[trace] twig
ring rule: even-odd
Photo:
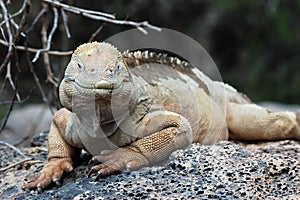
[[[54,18],[53,25],[51,30],[48,36],[47,43],[47,44],[46,48],[39,50],[36,54],[32,61],[34,63],[36,62],[39,57],[41,52],[49,51],[50,49],[53,36],[53,35],[55,32],[57,28],[58,22],[58,12],[56,8],[53,8]]]
[[[15,63],[17,68],[15,78],[15,83],[13,85],[15,86],[13,100],[12,98],[12,102],[8,111],[7,112],[7,113],[0,129],[0,133],[1,133],[6,125],[7,122],[11,112],[12,112],[16,98],[17,98],[18,90],[17,91],[18,85],[18,79],[20,71],[21,71],[20,66],[18,54],[16,52],[14,53],[15,55]],[[16,50],[14,49],[15,52]]]
[[[13,82],[11,76],[11,59],[14,54],[14,50],[13,46],[18,43],[20,36],[25,25],[26,24],[30,8],[30,0],[24,2],[24,7],[25,11],[22,16],[22,18],[20,22],[20,25],[16,26],[18,27],[13,37],[12,34],[10,24],[11,21],[13,20],[9,21],[8,14],[6,13],[5,15],[6,25],[9,36],[9,41],[10,43],[7,56],[0,68],[0,72],[5,66],[7,67],[7,71],[5,79],[7,79],[9,82],[12,88],[16,93],[16,97],[18,100],[19,102],[21,98],[16,90],[16,87]],[[3,12],[7,12],[6,7],[5,9],[5,5],[2,5],[3,3],[3,1],[0,2]],[[7,60],[7,64],[6,62]]]
[[[105,23],[101,25],[91,36],[88,41],[89,42],[95,41],[94,40],[97,36],[103,29],[105,27],[103,26],[107,24]]]
[[[63,9],[60,9],[62,18],[63,24],[65,28],[67,38],[71,38],[71,36],[67,21],[68,21],[68,18]]]
[[[44,163],[46,161],[44,160],[35,160],[31,159],[33,160],[27,160],[26,162],[31,165],[40,163]]]
[[[1,0],[0,3],[1,8],[2,10],[5,23],[8,35],[8,40],[9,38],[8,45],[8,53],[7,53],[5,58],[3,62],[0,67],[0,73],[1,73],[3,69],[7,66],[10,61],[12,56],[13,56],[14,51],[13,50],[13,36],[11,30],[11,28],[9,20],[9,16],[7,12],[7,9],[3,1]]]
[[[21,8],[15,13],[11,15],[11,18],[13,18],[21,14],[22,14],[22,13],[26,8],[27,10],[28,3],[32,4],[30,3],[32,2],[27,1],[23,1],[25,2],[23,3]]]
[[[48,53],[44,53],[43,56],[43,60],[47,77],[46,80],[46,82],[50,82],[49,83],[57,86],[57,84],[53,79],[53,74],[51,69],[49,55]],[[41,30],[42,42],[43,49],[46,49],[51,47],[48,47],[48,41],[49,41],[47,37],[48,25],[49,25],[47,17],[45,16],[43,25]],[[56,7],[55,9],[56,13],[55,17],[58,18],[57,11]],[[54,21],[56,21],[55,18]]]
[[[13,18],[21,14],[22,14],[22,13],[26,7],[26,3],[28,2],[24,1],[21,8],[15,13],[10,16],[12,18]],[[1,27],[5,22],[6,24],[6,20],[5,20],[1,22],[0,25]]]
[[[9,169],[21,164],[31,160],[34,158],[26,158],[26,159],[19,161],[6,167],[1,168],[0,171],[1,172],[3,172]]]
[[[5,118],[2,124],[0,130],[0,134],[4,129],[4,128],[6,125],[11,112],[12,112],[14,105],[14,104],[16,97],[17,91],[16,88],[14,91],[14,95],[10,105],[9,109],[6,114]]]
[[[13,90],[16,91],[16,87],[13,82],[11,75],[11,62],[9,62],[7,66],[7,70],[6,73],[7,71],[4,82],[5,80],[9,80],[8,81],[10,84]],[[16,97],[19,102],[21,100],[20,96],[18,92],[16,92]]]
[[[7,41],[7,39],[3,28],[0,26],[1,33],[3,38],[4,38],[5,41]],[[10,43],[6,43],[8,44]],[[7,46],[8,46],[9,45],[7,45]]]
[[[31,6],[31,0],[26,0],[24,4],[25,6],[25,12],[24,12],[21,20],[19,24],[19,27],[16,32],[14,36],[14,41],[13,45],[15,46],[19,41],[20,36],[24,28],[27,23],[27,21],[29,14]]]
[[[16,51],[15,53],[16,66],[17,68],[15,78],[15,82],[16,83],[12,84],[15,88],[14,89],[14,95],[8,110],[6,114],[5,118],[0,129],[0,133],[2,132],[7,122],[11,112],[12,111],[15,104],[16,99],[18,94],[18,80],[20,69],[19,57]],[[13,50],[17,51],[15,49]]]
[[[65,10],[73,13],[76,14],[88,13],[94,15],[103,16],[108,18],[115,19],[115,16],[111,14],[101,12],[97,11],[88,10],[72,6],[55,1],[47,0],[42,0],[45,2],[57,7],[62,8]]]
[[[35,18],[33,22],[32,22],[30,26],[26,31],[26,35],[31,31],[39,20],[47,11],[47,9],[43,8],[38,14]]]
[[[19,41],[20,35],[24,27],[27,22],[28,17],[31,5],[31,0],[25,0],[24,5],[25,3],[25,11],[20,22],[19,27],[13,37],[13,35],[12,35],[10,22],[6,7],[2,0],[0,2],[0,3],[3,13],[7,31],[9,36],[8,51],[6,57],[0,67],[0,74],[2,71],[8,64],[11,60],[11,59],[14,54],[14,50],[13,52],[14,47]]]
[[[19,26],[12,18],[10,22],[11,22],[11,23],[15,28],[17,31],[19,28]],[[25,33],[23,32],[20,33],[21,36],[26,37]]]
[[[19,101],[16,101],[13,103],[18,104],[22,104],[26,102],[30,98],[34,88],[32,88],[28,93],[26,97],[23,99]],[[2,101],[1,100],[0,105],[3,105],[12,104],[12,101]]]
[[[41,52],[42,54],[44,53],[48,53],[49,55],[60,56],[68,56],[72,54],[74,52],[72,51],[60,51],[51,50],[47,51]],[[41,49],[31,48],[29,47],[27,48],[23,46],[15,46],[15,49],[23,51],[27,51],[31,53],[35,53],[39,51]],[[1,39],[0,40],[0,44],[5,45],[3,46],[8,46],[9,44],[9,43]]]
[[[30,62],[30,58],[29,51],[25,51],[26,53],[26,57],[29,68],[33,76],[35,82],[38,88],[40,93],[41,93],[43,100],[48,106],[52,114],[54,113],[54,111],[48,100],[48,99],[45,94],[44,90],[40,83],[39,79],[34,69],[34,67],[31,61]],[[26,39],[25,44],[26,45],[28,45]]]
[[[35,150],[47,152],[49,150],[45,147],[37,146],[32,148],[34,148],[34,150]]]
[[[90,14],[86,13],[83,13],[82,16],[88,17],[95,20],[98,20],[114,24],[123,25],[127,25],[135,27],[140,31],[145,34],[147,34],[147,32],[144,28],[146,27],[157,31],[161,31],[162,30],[158,27],[152,25],[147,22],[149,21],[138,22],[123,20],[119,20],[111,19],[99,16],[94,16]]]
[[[49,55],[48,53],[44,53],[43,56],[43,60],[47,78],[46,77],[46,82],[50,84],[51,87],[52,85],[52,93],[55,99],[59,99],[58,98],[56,91],[57,86],[58,88],[58,84],[57,82],[54,78],[54,76],[51,68]],[[43,49],[47,49],[48,47],[50,50],[49,42],[49,38],[47,38],[47,34],[48,28],[49,25],[48,20],[45,16],[43,25],[41,31],[42,41]],[[56,8],[53,8],[54,16],[54,22],[52,23],[57,23],[58,13]]]
[[[19,161],[6,167],[0,169],[0,173],[1,172],[7,171],[6,170],[14,167],[28,161],[33,160],[33,158],[29,157],[26,155],[20,150],[14,146],[4,141],[0,141],[0,145],[4,145],[7,146],[15,151],[21,156],[25,159],[20,161]]]
[[[52,5],[63,9],[69,12],[76,13],[74,14],[79,14],[83,16],[91,19],[98,20],[114,24],[123,25],[127,25],[135,27],[140,31],[145,34],[147,34],[147,32],[144,28],[146,27],[157,31],[161,31],[162,30],[158,27],[154,26],[150,24],[146,21],[140,22],[129,21],[125,20],[118,20],[112,15],[114,17],[109,17],[105,15],[101,14],[98,14],[101,12],[95,11],[87,10],[76,7],[71,6],[55,1],[56,2],[49,0],[43,0],[43,1]]]
[[[16,147],[4,141],[0,141],[0,145],[4,145],[7,146],[15,151],[21,156],[26,159],[30,158],[30,157],[26,155],[20,150]]]

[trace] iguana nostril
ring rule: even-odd
[[[90,74],[94,74],[98,71],[94,68],[93,68],[89,70],[89,71]]]
[[[112,69],[108,69],[109,74],[110,73],[113,73],[115,71]]]

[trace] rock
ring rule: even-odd
[[[58,188],[51,188],[38,195],[36,191],[26,192],[20,189],[24,178],[31,175],[40,169],[43,163],[38,163],[24,164],[1,173],[0,193],[1,199],[96,199],[133,199],[163,199],[178,198],[189,199],[193,198],[202,199],[261,199],[270,198],[283,199],[300,198],[300,165],[298,157],[300,150],[300,142],[287,140],[285,141],[254,145],[254,144],[227,142],[220,142],[212,146],[206,146],[197,144],[193,144],[187,149],[174,152],[170,157],[170,160],[159,166],[146,167],[137,171],[129,172],[125,171],[119,174],[110,176],[97,181],[93,178],[86,178],[86,162],[90,157],[85,156],[85,161],[76,168],[76,172],[67,175],[62,187]],[[43,160],[47,157],[44,151],[36,153],[37,149],[42,147],[37,147],[33,148],[24,148],[23,150],[37,159]],[[1,157],[1,168],[5,164]],[[0,146],[3,151],[8,151],[2,149],[7,147]],[[3,157],[2,151],[0,156]]]

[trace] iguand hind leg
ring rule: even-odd
[[[290,111],[282,112],[272,112],[267,109],[254,104],[244,104],[228,103],[227,110],[227,115],[226,119],[230,133],[230,139],[249,140],[268,140],[291,139],[295,139],[300,140],[300,113]]]

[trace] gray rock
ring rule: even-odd
[[[286,155],[283,148],[276,152],[276,144],[294,149],[294,154],[299,155],[300,151],[300,146],[299,142],[287,140],[282,142],[275,142],[271,144],[264,145],[261,143],[254,148],[252,144],[236,144],[232,142],[221,142],[212,146],[207,146],[195,144],[184,150],[180,150],[175,152],[170,156],[170,160],[161,166],[146,167],[140,170],[131,172],[123,172],[119,174],[110,176],[97,181],[93,178],[86,178],[85,173],[87,170],[84,163],[77,168],[76,172],[71,175],[67,176],[68,181],[61,187],[48,190],[41,194],[37,194],[35,191],[27,192],[20,190],[20,182],[16,186],[0,184],[2,198],[11,198],[12,196],[17,199],[133,199],[193,199],[191,198],[202,199],[283,199],[300,198],[300,163],[295,159],[295,155]],[[3,180],[12,176],[17,183],[25,177],[16,176],[19,172],[25,176],[39,170],[34,164],[25,168],[24,166],[16,170],[9,170],[0,175]],[[246,148],[250,146],[251,151]]]

